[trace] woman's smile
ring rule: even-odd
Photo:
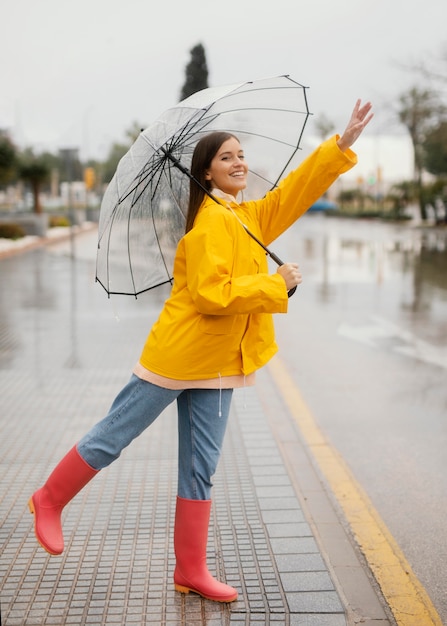
[[[224,142],[219,150],[211,162],[210,168],[206,171],[206,179],[211,181],[212,187],[219,189],[224,192],[236,197],[239,191],[245,189],[248,169],[240,143],[235,138],[231,138]]]

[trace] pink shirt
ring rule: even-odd
[[[178,380],[165,377],[152,372],[139,363],[137,363],[132,372],[141,379],[161,387],[168,389],[189,389],[193,388],[200,389],[224,389],[241,388],[255,385],[256,372],[247,375],[221,376],[223,377],[199,380]]]

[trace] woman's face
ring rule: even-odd
[[[211,162],[210,168],[207,170],[205,178],[211,182],[212,187],[236,197],[239,191],[245,189],[248,167],[244,159],[244,154],[240,144],[235,138],[230,138],[223,143],[219,149]]]

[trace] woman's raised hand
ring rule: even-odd
[[[363,130],[372,118],[374,114],[370,112],[372,108],[372,104],[368,102],[362,106],[360,98],[356,103],[352,113],[351,117],[345,130],[341,137],[338,139],[337,144],[342,152],[351,147],[361,134]]]

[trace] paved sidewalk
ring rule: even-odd
[[[44,246],[49,245],[74,238],[83,233],[97,230],[97,225],[93,222],[86,222],[81,225],[69,227],[56,227],[48,229],[46,237],[32,236],[25,236],[16,240],[0,238],[0,259],[9,257],[40,248]]]
[[[0,594],[3,626],[76,625],[233,625],[342,626],[355,623],[385,625],[393,623],[388,618],[302,446],[296,426],[286,412],[267,368],[259,373],[257,387],[236,391],[222,459],[214,481],[213,512],[208,551],[210,571],[239,590],[239,601],[222,605],[174,592],[172,580],[174,565],[172,534],[176,489],[177,442],[175,408],[171,407],[108,468],[102,471],[65,509],[66,552],[60,557],[50,557],[35,541],[26,501],[69,447],[106,412],[114,396],[126,381],[164,296],[162,291],[137,299],[108,299],[99,286],[94,285],[94,262],[84,234],[76,243],[76,259],[71,258],[63,246],[38,249],[0,261],[0,394],[2,406],[0,447],[1,505]],[[323,540],[314,509],[307,508],[304,493],[310,490],[319,501],[319,511],[334,540]],[[294,464],[284,453],[285,442],[295,458]],[[351,572],[351,579],[337,575],[342,567]]]

